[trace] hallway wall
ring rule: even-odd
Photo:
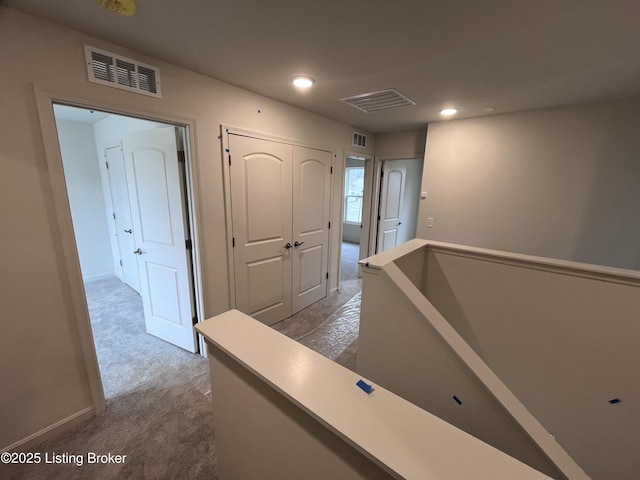
[[[60,187],[56,169],[51,170],[42,136],[55,126],[52,108],[43,108],[41,121],[35,99],[48,95],[61,100],[119,112],[169,118],[176,122],[192,122],[195,192],[205,317],[211,316],[229,309],[229,300],[223,184],[223,160],[219,136],[221,124],[236,126],[330,149],[339,154],[334,159],[334,171],[344,171],[344,152],[351,149],[352,127],[290,106],[9,8],[0,7],[0,60],[8,67],[0,77],[0,188],[5,198],[17,200],[0,203],[0,219],[4,225],[11,225],[0,238],[2,274],[0,278],[0,303],[3,307],[3,333],[0,337],[0,363],[14,367],[0,371],[0,384],[6,387],[0,393],[0,449],[49,431],[57,425],[80,420],[93,413],[96,396],[96,364],[87,341],[88,316],[81,300],[82,288],[79,270],[66,261],[72,232],[67,218],[54,207]],[[86,44],[160,67],[163,98],[159,99],[90,83],[87,79],[84,54]],[[338,276],[339,228],[332,230],[330,250],[333,254],[329,270],[331,287],[336,289]],[[340,224],[341,202],[332,202],[331,223]],[[341,197],[342,182],[333,180],[334,196]],[[370,134],[370,144],[364,153],[372,154],[376,142]]]
[[[106,210],[102,194],[102,187],[92,125],[60,120],[56,124],[58,132],[66,182],[83,280],[88,281],[114,276],[114,270]]]
[[[480,247],[631,269],[640,269],[640,224],[638,220],[640,200],[640,136],[638,132],[640,113],[640,97],[630,99],[547,109],[479,118],[445,121],[429,125],[422,188],[429,193],[419,212],[418,237]],[[426,228],[427,217],[434,218],[434,228]]]

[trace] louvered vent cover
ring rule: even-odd
[[[96,83],[155,97],[161,98],[159,68],[85,45],[85,54],[89,81]]]
[[[352,145],[360,147],[365,148],[367,143],[367,139],[366,135],[357,132],[353,132],[353,136]]]
[[[379,91],[365,93],[340,99],[345,102],[366,113],[406,106],[415,105],[414,102],[394,89],[388,89]]]

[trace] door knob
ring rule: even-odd
[[[284,246],[287,250],[288,249],[292,248],[291,242],[290,244],[289,242]]]
[[[402,222],[398,222],[398,226],[402,225]]]
[[[302,245],[306,242],[301,242],[295,241],[294,244],[295,247],[297,247]]]
[[[141,255],[143,254],[142,250],[139,248],[138,248],[134,251],[133,252],[134,254]]]
[[[132,233],[132,229],[127,229],[123,231],[126,233],[132,234],[130,233]]]

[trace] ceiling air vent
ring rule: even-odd
[[[366,113],[384,110],[406,106],[415,105],[414,102],[394,89],[389,89],[378,91],[365,93],[340,99],[345,102]]]
[[[366,135],[357,132],[353,132],[353,136],[352,145],[360,147],[365,148],[367,143],[367,139]]]
[[[85,45],[85,54],[89,81],[96,83],[155,97],[161,98],[159,68],[89,46]]]

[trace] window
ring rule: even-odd
[[[345,190],[344,213],[344,219],[345,223],[361,224],[362,220],[362,209],[364,185],[364,167],[347,167],[345,174]]]

